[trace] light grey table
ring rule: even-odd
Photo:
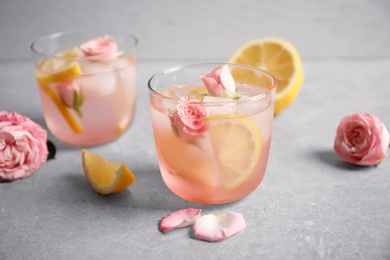
[[[364,0],[352,1],[275,1],[271,3],[263,1],[171,1],[164,3],[160,1],[40,1],[2,0],[0,4],[0,110],[14,111],[27,116],[45,127],[28,48],[31,41],[39,35],[78,27],[93,27],[98,25],[132,31],[140,38],[137,109],[133,125],[121,138],[109,144],[89,149],[111,159],[125,162],[137,177],[137,182],[125,191],[111,196],[100,196],[91,190],[83,176],[79,149],[64,145],[50,135],[58,150],[56,159],[49,161],[29,178],[9,183],[0,183],[0,259],[390,259],[390,158],[386,158],[378,167],[355,167],[340,161],[333,152],[333,142],[338,123],[346,114],[361,111],[377,114],[390,129],[390,15],[390,4],[387,0],[369,2]],[[225,205],[198,205],[182,200],[169,191],[160,178],[152,133],[146,86],[147,80],[156,72],[169,66],[207,61],[225,61],[234,48],[247,39],[269,35],[281,36],[294,43],[302,55],[305,74],[304,84],[298,98],[290,108],[275,118],[270,156],[266,176],[260,187],[249,196],[237,202]],[[192,238],[188,229],[179,229],[163,235],[158,230],[158,221],[166,214],[185,207],[201,207],[204,213],[221,213],[229,210],[243,213],[247,224],[247,229],[225,241],[214,243],[201,242]]]

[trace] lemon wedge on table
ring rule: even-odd
[[[235,114],[218,114],[207,119],[211,141],[217,158],[221,174],[226,186],[229,190],[233,190],[239,187],[249,179],[253,174],[259,162],[262,150],[262,137],[259,129],[253,121],[246,117]]]
[[[274,37],[265,37],[263,38],[257,38],[243,43],[234,51],[228,60],[229,63],[245,64],[260,68],[272,74],[277,79],[277,85],[275,101],[275,115],[281,112],[291,105],[296,98],[300,90],[303,80],[303,68],[300,56],[295,47],[286,40]],[[242,71],[232,70],[232,74],[236,80],[242,78],[248,79],[249,77],[254,79],[262,77],[253,73],[249,75],[244,75]],[[237,75],[238,73],[242,75]]]
[[[100,194],[105,195],[115,193],[121,191],[125,189],[136,181],[136,179],[134,175],[128,168],[125,164],[109,160],[87,150],[83,149],[82,152],[82,165],[85,176],[89,184],[94,191]]]

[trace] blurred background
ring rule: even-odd
[[[213,0],[206,1],[176,0],[165,1],[153,0],[65,0],[0,0],[0,59],[27,59],[31,57],[29,47],[34,38],[64,30],[103,28],[131,32],[139,37],[139,50],[138,54],[140,59],[195,59],[204,61],[213,60],[225,60],[240,43],[252,38],[266,36],[277,36],[286,39],[295,45],[303,58],[319,58],[390,57],[390,0],[275,0],[271,1],[259,0],[245,0],[241,1]]]

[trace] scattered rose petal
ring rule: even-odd
[[[227,213],[217,215],[213,214],[205,215],[199,218],[195,223],[193,227],[194,234],[196,238],[207,241],[212,242],[223,240],[243,230],[246,226],[245,221],[242,214],[237,213],[233,212],[225,212]]]
[[[200,217],[201,211],[201,209],[188,208],[186,209],[182,209],[169,214],[161,219],[159,227],[160,231],[165,232],[167,232],[176,228],[178,228],[188,226],[194,224],[196,220]]]

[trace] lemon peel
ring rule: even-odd
[[[85,176],[89,184],[94,191],[100,194],[105,195],[114,193],[119,192],[125,189],[136,181],[136,178],[132,172],[128,168],[125,164],[109,160],[99,155],[85,149],[82,149],[82,165]]]
[[[267,71],[273,75],[277,80],[277,84],[275,100],[275,114],[278,114],[288,108],[295,100],[302,86],[304,75],[302,63],[300,56],[296,48],[289,42],[283,39],[275,37],[264,37],[262,38],[256,38],[242,43],[231,55],[228,60],[229,63],[233,63],[250,65]],[[245,75],[237,75],[238,71],[231,71],[235,78],[235,79],[244,78],[246,79],[251,78],[258,83],[262,81],[261,76],[257,75],[253,73]]]

